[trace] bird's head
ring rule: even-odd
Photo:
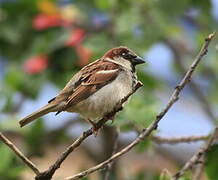
[[[139,64],[145,63],[145,61],[135,53],[128,48],[123,46],[119,47],[117,47],[112,49],[105,53],[104,58],[105,58],[114,62],[125,66],[134,67]]]

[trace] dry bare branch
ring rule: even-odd
[[[151,136],[152,141],[156,142],[154,143],[163,144],[171,144],[184,143],[188,143],[200,141],[204,141],[208,139],[210,135],[203,135],[201,136],[190,136],[174,137],[168,137],[170,138],[166,137],[156,136]]]
[[[196,164],[200,163],[199,161],[203,155],[207,152],[213,143],[214,141],[218,136],[218,128],[216,127],[213,133],[210,138],[200,150],[191,157],[182,168],[182,169],[175,174],[172,178],[171,180],[178,180],[186,171],[190,169]]]
[[[143,129],[142,131],[136,139],[124,148],[103,162],[89,169],[72,176],[65,178],[68,180],[74,180],[79,179],[98,170],[105,168],[106,165],[110,163],[117,158],[121,156],[129,151],[140,142],[150,135],[152,131],[156,129],[158,127],[158,123],[169,110],[175,102],[179,99],[179,95],[181,91],[185,86],[191,79],[193,73],[200,61],[201,61],[202,57],[206,55],[208,50],[208,47],[211,41],[215,35],[215,33],[211,33],[205,40],[205,42],[202,47],[199,53],[181,81],[176,87],[171,96],[169,101],[163,110],[156,116],[156,120],[146,129]]]
[[[209,44],[216,33],[212,33],[205,39],[205,43],[194,61],[187,72],[184,77],[175,89],[172,94],[168,103],[164,109],[156,116],[156,120],[146,129],[143,129],[137,138],[131,143],[120,151],[111,156],[109,159],[99,164],[98,165],[80,173],[74,176],[66,178],[69,180],[82,178],[87,175],[100,169],[102,169],[116,159],[129,151],[136,145],[150,135],[152,131],[158,127],[158,123],[169,110],[175,102],[179,99],[179,95],[181,91],[184,87],[191,79],[193,73],[198,64],[202,58],[207,53]],[[47,170],[41,173],[37,168],[26,156],[22,154],[16,146],[1,133],[0,134],[0,138],[10,149],[14,151],[17,156],[29,167],[30,167],[37,176],[34,178],[37,180],[50,180],[55,172],[60,166],[70,153],[75,149],[88,137],[93,134],[92,128],[83,133],[82,135],[77,138],[75,142],[66,149],[52,166]],[[135,88],[131,93],[121,100],[121,102],[114,108],[112,112],[109,113],[96,124],[96,129],[100,129],[109,118],[113,116],[122,109],[122,105],[138,88],[142,86],[142,85],[139,81]],[[209,148],[215,136],[215,135],[210,138],[210,139],[205,147],[204,147],[188,161],[182,170],[177,173],[174,177],[179,177],[200,158],[202,154],[206,152]],[[214,133],[217,131],[217,128]]]
[[[60,156],[49,169],[41,173],[34,178],[37,180],[50,180],[54,174],[57,169],[60,168],[60,167],[63,162],[68,156],[71,152],[72,152],[78,147],[79,147],[82,142],[88,137],[93,134],[93,130],[91,127],[90,129],[86,131],[75,140],[74,143],[69,146]],[[105,115],[101,120],[97,122],[95,126],[95,130],[97,130],[101,128],[105,123],[107,121],[118,112],[121,110],[122,110],[122,106],[124,102],[128,100],[129,97],[139,89],[142,85],[142,83],[140,82],[138,82],[132,92],[130,93],[119,102],[113,110],[113,111]]]
[[[202,156],[199,160],[201,162],[197,164],[195,169],[193,173],[192,180],[200,180],[203,173],[203,171],[205,163],[205,154],[203,155]]]
[[[0,140],[10,148],[24,163],[25,164],[31,169],[32,169],[32,170],[36,175],[40,174],[40,172],[36,166],[20,151],[14,144],[1,133],[0,134]]]
[[[188,136],[172,137],[165,137],[157,135],[152,135],[151,134],[150,139],[153,141],[158,144],[171,144],[184,143],[188,143],[200,141],[204,141],[208,139],[210,137],[210,133],[209,135],[204,135],[192,136]],[[139,135],[140,131],[139,127],[134,124],[135,123],[129,122],[129,124],[133,127],[134,127],[135,130]]]
[[[114,141],[113,150],[111,155],[114,155],[116,152],[118,148],[118,142],[119,132],[118,128],[115,128],[115,134]],[[109,180],[110,176],[110,173],[112,169],[114,161],[112,161],[112,162],[108,164],[105,170],[106,171],[105,174],[104,180]]]
[[[193,95],[199,100],[200,104],[212,123],[215,124],[216,120],[216,117],[212,109],[211,105],[205,96],[201,88],[195,81],[191,81],[190,83],[190,87],[193,92],[194,92]],[[176,41],[172,41],[171,39],[165,39],[165,41],[164,41],[171,49],[175,57],[176,58],[174,58],[177,64],[177,66],[181,72],[181,73],[185,73],[186,72],[186,68],[184,64],[184,62],[182,58],[183,52],[179,51],[182,49],[180,47]]]

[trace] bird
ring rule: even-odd
[[[127,47],[123,46],[119,46],[111,49],[105,53],[102,57],[91,63],[83,67],[80,71],[75,74],[61,91],[44,106],[40,108],[36,111],[25,117],[19,121],[20,127],[22,127],[42,116],[47,114],[51,112],[56,112],[56,115],[64,111],[69,112],[73,112],[78,113],[88,122],[95,128],[95,124],[108,113],[112,111],[117,104],[126,96],[133,91],[134,87],[138,81],[136,71],[136,65],[145,63],[144,59],[139,56],[134,52]]]

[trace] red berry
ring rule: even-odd
[[[85,35],[85,31],[82,29],[76,29],[72,31],[69,38],[66,42],[66,45],[69,46],[76,46],[81,43]]]
[[[30,59],[26,60],[24,64],[23,65],[24,71],[29,74],[37,74],[45,70],[48,66],[48,60],[46,56],[44,55],[40,55],[32,57]]]
[[[89,63],[90,57],[91,59],[92,54],[91,50],[89,48],[82,46],[84,45],[79,45],[77,46],[76,47],[76,51],[79,58],[78,63],[78,65],[82,67]]]
[[[52,27],[60,26],[62,24],[61,19],[59,15],[50,15],[44,14],[40,14],[36,16],[33,20],[33,27],[37,30],[42,30]]]

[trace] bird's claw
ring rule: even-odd
[[[92,126],[92,132],[94,135],[96,137],[98,133],[98,129],[96,125],[96,123],[89,119],[88,120]]]
[[[98,129],[94,126],[92,128],[92,133],[93,133],[96,138],[98,134]]]

